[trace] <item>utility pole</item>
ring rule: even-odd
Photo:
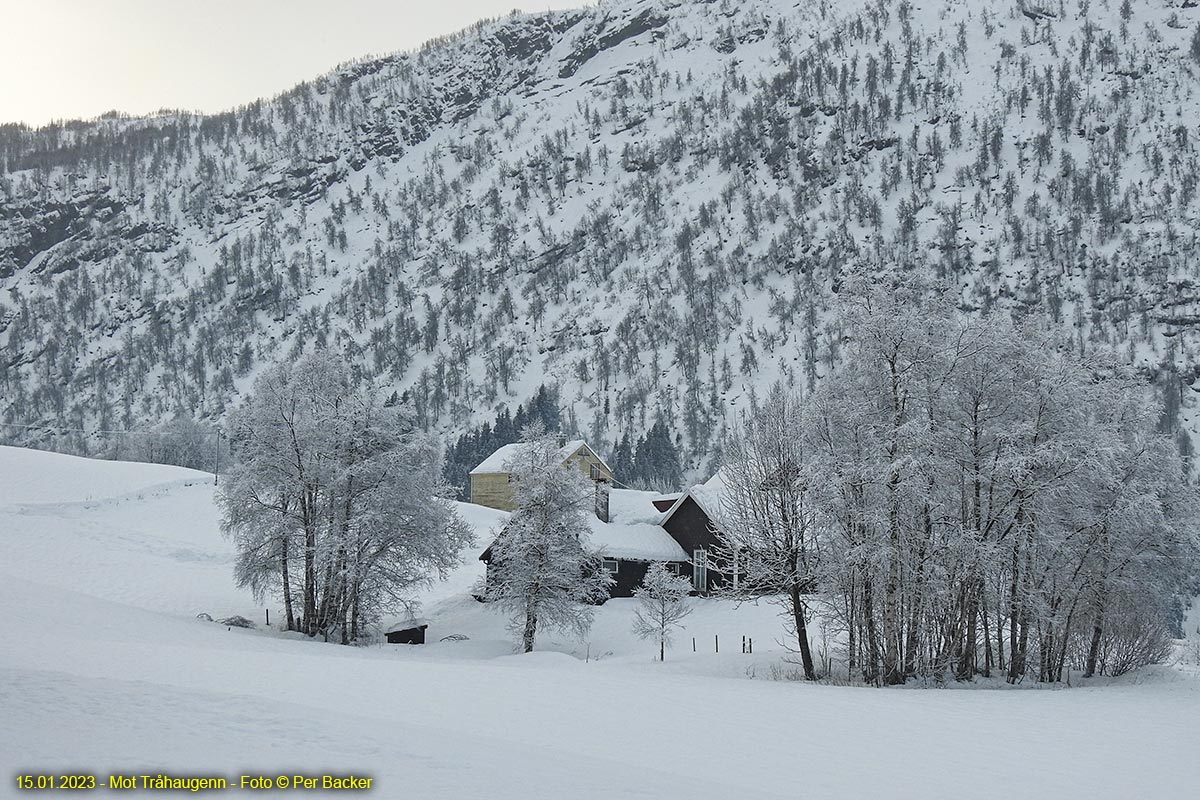
[[[214,461],[214,486],[218,485],[219,481],[220,456],[221,438],[221,431],[219,427],[216,432],[216,447]]]

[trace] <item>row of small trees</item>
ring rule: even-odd
[[[1157,413],[1142,381],[1114,362],[1077,356],[1061,347],[1051,332],[996,315],[964,318],[947,298],[930,301],[928,287],[907,288],[899,281],[880,288],[862,282],[846,287],[850,353],[844,364],[803,401],[780,386],[726,438],[721,566],[739,572],[741,592],[776,592],[787,608],[806,676],[816,678],[806,628],[815,603],[844,637],[848,673],[872,683],[896,684],[918,675],[963,678],[999,673],[1012,682],[1028,677],[1054,683],[1073,665],[1088,674],[1118,672],[1159,657],[1167,639],[1166,608],[1196,569],[1198,499],[1173,439],[1156,432]]]
[[[665,419],[659,416],[644,437],[640,436],[633,441],[627,433],[613,443],[611,462],[615,479],[623,484],[638,488],[663,491],[675,491],[683,482],[683,472],[678,445]]]

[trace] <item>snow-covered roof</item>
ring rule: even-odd
[[[637,490],[612,488],[609,493],[609,518],[611,522],[630,523],[641,522],[656,524],[662,513],[652,504],[658,497],[657,493]]]
[[[500,447],[477,466],[471,470],[469,474],[485,474],[506,473],[510,471],[510,466],[520,454],[523,443],[514,443]],[[566,442],[559,450],[560,460],[565,461],[582,447],[587,447],[585,440],[578,439]],[[589,452],[593,455],[609,470],[608,466],[595,451],[588,447]]]
[[[421,627],[429,627],[430,621],[425,618],[409,618],[396,623],[390,626],[385,630],[385,634],[389,634]]]
[[[695,485],[680,495],[671,507],[661,515],[658,521],[658,525],[664,525],[689,497],[694,501],[714,524],[721,515],[722,498],[727,487],[723,468],[704,483]]]
[[[626,523],[614,522],[605,523],[596,518],[591,518],[591,545],[599,550],[601,554],[609,558],[644,561],[672,561],[687,562],[687,554],[673,537],[657,525],[645,522]]]
[[[670,534],[652,521],[620,518],[606,523],[593,516],[589,516],[590,538],[589,544],[607,558],[641,561],[670,561],[685,562],[689,560],[687,554]],[[485,558],[500,530],[495,529],[488,545],[479,558]],[[625,497],[626,507],[636,508],[635,498]],[[651,492],[629,492],[630,495],[653,496]],[[646,504],[650,509],[650,517],[657,516],[647,499]]]
[[[726,490],[726,482],[723,468],[715,474],[705,483],[692,487],[692,495],[695,500],[712,520],[716,520],[721,514],[722,499]]]
[[[477,541],[490,541],[495,532],[499,531],[506,524],[511,515],[509,512],[462,501],[452,501],[452,505],[460,517],[470,526],[474,533]]]

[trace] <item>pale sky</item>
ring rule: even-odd
[[[593,5],[595,0],[0,0],[0,23],[5,31],[0,46],[0,123],[20,121],[35,125],[55,119],[90,118],[114,109],[135,114],[149,113],[165,107],[214,112],[278,93],[344,62],[361,56],[411,49],[433,37],[458,30],[480,19],[504,15],[515,7],[531,12]]]

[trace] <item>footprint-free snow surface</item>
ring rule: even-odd
[[[546,652],[514,656],[500,616],[468,596],[479,566],[470,550],[461,570],[425,597],[431,645],[348,648],[200,621],[197,613],[263,620],[264,609],[232,584],[231,547],[220,536],[211,475],[176,468],[106,462],[0,447],[0,609],[4,623],[0,660],[0,797],[16,796],[17,771],[192,775],[352,774],[374,778],[370,795],[382,798],[938,798],[1076,798],[1195,797],[1200,777],[1200,681],[1187,667],[1161,667],[1108,685],[1060,690],[879,690],[810,685],[777,679],[786,654],[775,640],[783,631],[773,608],[701,601],[664,665],[651,662],[653,648],[630,635],[631,600],[602,606],[588,642],[546,638]],[[482,540],[501,513],[463,507]],[[741,654],[740,636],[755,637],[755,655]],[[467,641],[437,641],[452,632],[470,637]]]

